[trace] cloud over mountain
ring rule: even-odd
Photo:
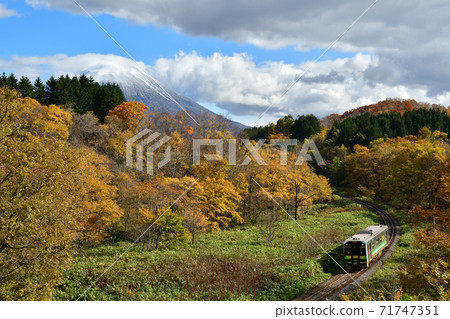
[[[273,115],[296,111],[300,113],[308,111],[320,114],[338,110],[339,106],[352,106],[386,97],[407,97],[449,104],[450,74],[444,66],[450,57],[450,45],[448,41],[450,2],[446,0],[435,0],[385,1],[379,0],[336,44],[332,49],[359,53],[353,58],[318,63],[304,79],[274,106]],[[202,0],[198,1],[178,0],[128,0],[126,4],[117,0],[78,1],[92,14],[108,14],[125,19],[132,23],[147,25],[166,26],[186,35],[212,37],[242,43],[248,43],[267,49],[295,45],[299,51],[327,47],[366,9],[372,4],[374,0],[324,1],[292,0],[281,1]],[[169,86],[192,98],[213,103],[233,113],[257,114],[261,109],[274,102],[280,94],[307,65],[292,65],[281,62],[270,62],[257,66],[250,57],[243,55],[224,56],[219,53],[208,56],[199,56],[193,52],[170,59],[162,59],[148,69]],[[30,5],[64,10],[79,14],[85,14],[72,0],[26,0]]]
[[[273,105],[259,123],[265,123],[287,114],[307,114],[311,113],[321,116],[336,112],[343,112],[350,108],[374,102],[389,97],[414,98],[418,100],[450,104],[450,95],[446,93],[437,95],[431,98],[427,96],[428,92],[425,86],[406,86],[388,83],[383,84],[368,80],[367,73],[372,69],[379,67],[379,60],[368,54],[358,54],[353,57],[315,63],[307,62],[300,65],[287,64],[282,62],[273,62],[257,65],[247,54],[235,54],[231,56],[225,56],[219,53],[204,57],[194,52],[179,54],[172,59],[160,59],[152,66],[115,55],[87,54],[72,56],[60,55],[44,57],[14,57],[9,60],[0,60],[0,69],[13,70],[18,75],[26,74],[32,77],[54,74],[69,74],[74,75],[83,73],[91,75],[98,81],[112,81],[132,85],[138,80],[142,82],[143,72],[148,73],[167,86],[198,102],[213,103],[235,116],[252,116],[256,119],[269,105]],[[309,71],[282,97],[283,92],[305,70]]]

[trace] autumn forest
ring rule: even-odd
[[[0,300],[291,300],[336,273],[339,269],[320,247],[337,260],[342,259],[342,241],[356,232],[379,221],[374,213],[337,194],[343,192],[378,203],[392,212],[402,226],[402,235],[395,255],[364,287],[379,300],[450,300],[449,274],[450,248],[450,171],[449,146],[450,121],[448,108],[410,100],[390,99],[320,119],[313,115],[287,116],[265,126],[237,130],[228,119],[220,116],[158,113],[140,102],[126,101],[119,86],[112,83],[100,84],[85,76],[51,78],[45,83],[3,74],[0,78]],[[170,137],[171,160],[152,176],[126,166],[126,142],[145,127]],[[236,163],[242,163],[250,157],[249,165],[229,165],[228,157],[211,161],[202,158],[199,166],[192,163],[194,139],[237,139]],[[326,165],[306,161],[296,166],[296,160],[305,139],[314,141]],[[298,139],[298,145],[289,146],[286,165],[280,165],[280,150],[269,144],[274,139]],[[261,139],[267,140],[258,151],[267,165],[258,165],[241,139],[249,139],[254,146]],[[346,296],[352,300],[368,299],[360,289]],[[321,243],[319,248],[307,233]],[[155,157],[164,158],[163,149]]]

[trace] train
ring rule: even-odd
[[[357,233],[343,242],[345,266],[349,269],[358,269],[367,268],[381,255],[384,250],[388,248],[389,242],[389,228],[385,225],[372,225]]]

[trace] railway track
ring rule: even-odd
[[[370,202],[354,198],[354,197],[342,194],[337,194],[344,198],[350,199],[366,207],[380,216],[380,223],[389,227],[389,242],[388,249],[368,268],[362,269],[358,271],[341,273],[334,276],[317,286],[313,288],[305,294],[293,300],[311,301],[324,300],[339,300],[342,292],[352,290],[364,281],[359,279],[363,274],[372,270],[374,272],[380,265],[380,261],[390,256],[393,252],[393,250],[400,234],[400,226],[394,217],[378,206]],[[374,266],[378,264],[378,267]],[[366,281],[369,278],[365,278]]]

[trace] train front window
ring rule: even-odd
[[[352,245],[350,243],[346,243],[344,247],[345,249],[345,254],[347,255],[351,255],[352,253]]]
[[[361,255],[365,255],[365,244],[361,243],[357,246],[358,250],[358,254]]]
[[[360,242],[350,242],[345,245],[345,254],[348,255],[365,255],[365,244]]]

